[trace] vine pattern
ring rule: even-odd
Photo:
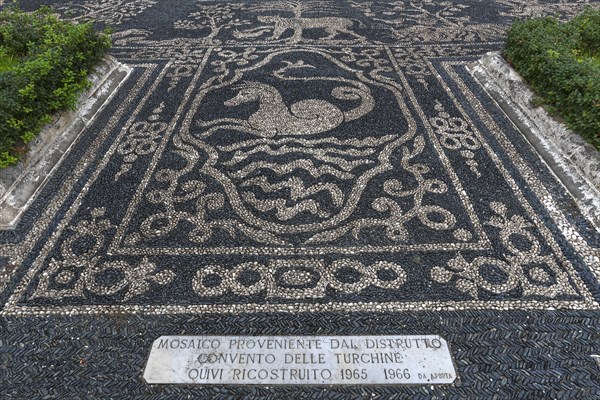
[[[387,238],[395,242],[401,242],[408,239],[409,233],[405,226],[410,221],[416,218],[424,225],[434,230],[449,230],[455,227],[456,221],[455,215],[440,205],[424,205],[424,198],[427,193],[440,194],[446,193],[449,187],[440,179],[424,177],[432,170],[426,164],[411,162],[414,158],[422,152],[425,147],[425,141],[423,136],[415,136],[412,149],[407,146],[402,147],[402,156],[400,163],[402,170],[411,175],[416,184],[411,187],[407,187],[399,179],[390,179],[385,181],[383,185],[383,192],[385,196],[378,197],[371,204],[372,209],[388,217],[378,218],[365,218],[356,220],[335,229],[316,234],[309,239],[307,243],[316,243],[329,242],[351,232],[354,238],[358,239],[360,234],[365,228],[384,227]],[[393,200],[407,197],[412,198],[412,207],[408,210],[403,210],[398,200]],[[430,216],[437,215],[435,219]]]
[[[146,257],[142,258],[134,267],[126,260],[116,260],[104,262],[100,261],[100,255],[109,234],[115,227],[108,219],[104,218],[106,210],[102,208],[96,208],[91,211],[92,220],[84,220],[69,229],[75,233],[61,244],[61,257],[51,259],[48,267],[42,275],[36,289],[30,299],[48,298],[52,299],[79,298],[85,297],[87,293],[102,296],[114,296],[120,293],[121,301],[127,301],[150,290],[153,284],[166,285],[174,280],[175,274],[172,270],[166,269],[159,270],[156,264],[152,262]]]
[[[481,177],[481,173],[478,168],[479,165],[475,159],[475,151],[479,149],[481,145],[470,126],[463,118],[453,117],[448,113],[440,102],[436,100],[435,110],[438,112],[437,116],[429,119],[430,124],[439,138],[440,142],[444,148],[458,152],[465,159],[465,163],[476,177]]]
[[[395,40],[403,42],[448,42],[452,41],[473,42],[479,42],[497,40],[504,34],[505,29],[503,25],[490,23],[472,22],[471,13],[467,10],[472,6],[452,1],[436,1],[430,0],[422,1],[402,0],[400,1],[350,1],[351,6],[360,11],[374,22],[374,26],[382,28],[389,32]]]
[[[431,279],[435,282],[443,284],[452,284],[460,291],[476,299],[480,299],[481,293],[486,292],[497,295],[506,294],[514,290],[521,290],[524,296],[537,296],[545,298],[556,298],[560,296],[578,295],[569,281],[567,273],[559,265],[552,254],[544,254],[541,244],[532,231],[534,225],[528,222],[524,217],[515,214],[509,217],[507,206],[500,202],[491,202],[490,207],[495,215],[485,224],[499,230],[498,234],[506,253],[503,257],[482,256],[476,257],[469,261],[460,252],[443,267],[435,266],[431,271]]]
[[[153,7],[159,0],[86,0],[82,2],[69,2],[54,6],[57,10],[66,14],[72,19],[76,21],[81,21],[94,20],[101,21],[109,25],[119,25],[132,19],[143,12],[147,9]]]
[[[144,121],[139,121],[132,124],[129,128],[126,135],[117,148],[117,153],[122,156],[122,163],[120,169],[115,176],[115,182],[123,175],[131,170],[133,164],[140,156],[147,156],[155,152],[161,139],[163,134],[167,128],[167,123],[160,120],[165,107],[164,101],[159,106],[153,110],[151,115]]]

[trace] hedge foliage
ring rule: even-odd
[[[62,109],[75,107],[79,93],[90,85],[86,77],[95,64],[101,60],[111,46],[109,34],[95,32],[91,23],[75,24],[61,20],[46,7],[32,13],[26,13],[14,7],[0,12],[0,59],[17,59],[14,64],[0,72],[0,169],[17,162],[24,146],[34,138],[44,125],[52,120],[52,114]]]
[[[600,10],[589,8],[568,22],[562,23],[554,17],[548,17],[515,22],[509,31],[505,57],[532,87],[543,103],[548,105],[562,116],[569,127],[583,136],[600,150]]]

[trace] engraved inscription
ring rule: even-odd
[[[421,336],[191,336],[162,336],[154,342],[144,374],[145,380],[149,383],[221,384],[307,385],[384,384],[450,384],[456,379],[456,373],[447,344],[444,339],[433,335]]]

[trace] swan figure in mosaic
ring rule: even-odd
[[[333,104],[327,101],[318,99],[310,99],[299,101],[288,107],[277,89],[270,85],[257,82],[247,82],[237,86],[239,90],[237,95],[223,104],[229,107],[234,107],[247,102],[259,102],[259,109],[248,118],[243,124],[250,132],[262,137],[273,137],[277,135],[312,135],[328,131],[335,128],[345,121],[350,121],[361,117],[371,111],[374,106],[374,101],[368,88],[359,88],[347,86],[340,86],[333,89],[331,93],[333,97],[343,100],[360,100],[361,102],[357,107],[348,111],[343,111]]]

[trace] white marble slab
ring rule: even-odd
[[[161,336],[153,344],[144,373],[145,381],[154,384],[226,384],[249,385],[344,385],[451,384],[456,378],[456,372],[447,343],[443,338],[435,335],[421,336]]]

